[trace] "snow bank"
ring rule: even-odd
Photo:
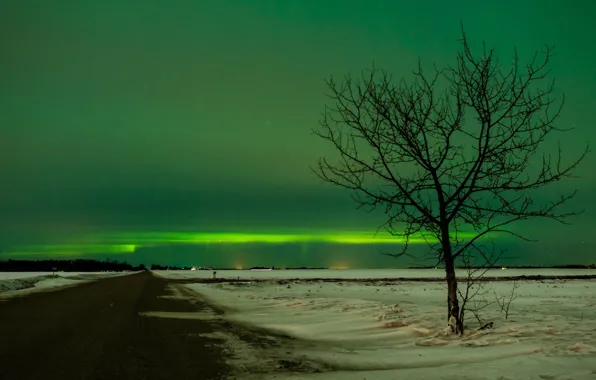
[[[486,321],[494,321],[495,329],[476,331],[478,324],[472,314],[467,317],[468,333],[463,337],[453,337],[445,331],[445,287],[440,283],[402,283],[398,285],[380,286],[352,282],[320,283],[293,281],[288,284],[250,282],[235,284],[190,284],[186,286],[229,310],[225,317],[233,321],[251,324],[296,338],[286,347],[296,355],[317,361],[336,370],[328,373],[290,376],[296,379],[389,379],[400,378],[423,379],[565,379],[596,378],[596,312],[596,295],[593,291],[594,282],[586,280],[558,281],[522,282],[516,292],[517,298],[512,302],[509,316],[506,320],[496,304],[488,307],[481,312]],[[495,282],[486,285],[487,299],[499,295],[507,295],[511,290],[511,282]]]
[[[49,272],[0,272],[0,282],[1,280],[5,280],[24,279],[34,277],[43,277],[53,274]]]
[[[3,297],[15,295],[18,294],[13,292],[25,290],[29,292],[37,290],[46,290],[59,287],[78,284],[102,278],[126,275],[134,272],[59,272],[54,275],[48,272],[0,272],[0,293],[4,293]]]

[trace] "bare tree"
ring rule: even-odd
[[[403,79],[395,83],[386,71],[374,68],[354,80],[349,74],[339,82],[331,78],[327,82],[331,104],[326,106],[320,128],[314,133],[334,145],[338,158],[321,157],[313,171],[326,182],[351,190],[359,207],[380,208],[388,218],[382,227],[397,238],[404,248],[394,256],[409,255],[408,247],[413,238],[425,239],[433,256],[445,270],[447,286],[448,323],[454,333],[463,333],[463,312],[458,301],[458,282],[454,269],[463,258],[488,255],[482,243],[495,234],[508,234],[528,240],[510,228],[512,223],[533,218],[548,218],[564,223],[566,218],[577,213],[561,211],[561,206],[576,194],[571,192],[547,201],[539,201],[534,191],[569,177],[588,152],[588,146],[573,160],[563,164],[560,144],[551,155],[543,145],[548,135],[567,130],[554,126],[565,101],[555,102],[553,95],[554,82],[546,79],[550,71],[547,67],[554,51],[548,46],[525,66],[521,66],[515,50],[512,67],[505,71],[492,50],[484,48],[479,56],[473,55],[462,25],[461,51],[456,56],[455,65],[426,74],[419,63],[410,82]]]

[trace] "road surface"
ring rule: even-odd
[[[199,302],[192,304],[183,300],[160,297],[167,294],[167,280],[156,277],[148,271],[134,274],[104,279],[61,290],[37,293],[0,301],[0,380],[136,379],[175,379],[179,380],[196,379],[225,379],[230,370],[223,362],[224,354],[217,342],[197,335],[213,332],[215,327],[205,320],[143,317],[140,312],[192,312],[208,306]]]

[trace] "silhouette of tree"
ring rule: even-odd
[[[554,154],[544,151],[542,144],[549,135],[567,130],[553,125],[563,108],[564,98],[557,104],[552,96],[554,81],[545,81],[550,71],[547,67],[554,51],[548,46],[525,66],[521,66],[515,50],[512,68],[506,72],[492,50],[485,49],[477,56],[472,53],[462,24],[461,51],[457,54],[455,66],[439,69],[435,66],[432,74],[424,72],[420,61],[411,81],[403,79],[394,84],[388,72],[374,67],[355,80],[349,75],[338,82],[331,77],[327,82],[331,104],[326,107],[320,128],[314,133],[333,145],[339,158],[321,157],[313,171],[326,182],[351,190],[358,205],[370,209],[380,208],[388,216],[382,227],[403,242],[403,250],[391,256],[410,255],[408,246],[413,238],[424,239],[430,247],[430,254],[445,271],[447,286],[448,323],[454,333],[464,333],[464,308],[460,306],[458,296],[468,298],[459,291],[455,270],[457,265],[470,266],[479,261],[491,267],[503,251],[482,244],[491,240],[491,234],[509,234],[525,240],[529,240],[509,228],[512,223],[533,218],[546,218],[565,223],[565,218],[578,213],[560,211],[561,206],[574,196],[575,192],[561,195],[547,202],[539,202],[533,191],[568,177],[589,151],[587,146],[570,162],[562,163],[560,144]]]

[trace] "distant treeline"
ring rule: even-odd
[[[144,264],[134,266],[126,262],[113,260],[73,259],[75,260],[16,260],[10,259],[5,261],[0,261],[0,272],[88,272],[111,271],[132,271],[147,270]],[[152,270],[190,270],[196,267],[186,266],[161,265],[154,264],[149,268]],[[197,270],[236,270],[236,268],[215,267],[198,267]],[[283,268],[286,269],[301,269],[305,270],[320,269],[327,269],[325,268],[315,268],[301,267],[299,268]],[[278,270],[275,267],[254,267],[245,269],[267,269]]]
[[[164,266],[156,264],[152,264],[150,268],[152,270],[190,270],[194,268],[197,270],[222,270],[238,270],[238,268],[230,267],[200,267],[182,266],[184,267],[176,266]],[[327,269],[329,268],[315,267],[287,267],[282,270],[316,270]],[[254,266],[256,267],[244,268],[242,269],[247,270],[269,270],[267,269],[276,270],[280,270],[280,268],[270,267]]]
[[[111,271],[132,271],[145,270],[145,266],[142,264],[138,266],[134,266],[128,263],[112,260],[103,261],[86,259],[78,259],[74,260],[14,260],[0,261],[0,271],[5,272],[58,272],[62,271],[67,272],[88,272]]]
[[[189,266],[190,267],[182,266],[184,267],[174,266],[164,266],[156,264],[152,264],[150,268],[152,270],[190,270],[193,268]]]
[[[104,260],[104,261],[88,259],[62,260],[11,260],[0,261],[0,272],[57,272],[61,271],[68,272],[87,272],[110,271],[132,271],[147,270],[144,264],[134,266],[126,262],[111,260]],[[596,269],[596,264],[590,265],[575,265],[543,266],[507,266],[508,269]],[[152,264],[150,270],[190,270],[194,268],[190,266],[167,266]],[[314,270],[329,269],[319,267],[286,267],[285,270]],[[236,270],[236,268],[230,268],[198,267],[197,270]],[[281,268],[256,266],[257,267],[245,268],[249,270],[253,269],[264,269],[279,270]],[[435,267],[429,266],[420,266],[416,267],[410,267],[407,269],[432,269]],[[491,269],[502,269],[501,265],[488,268]],[[472,267],[472,269],[478,269],[482,267]],[[457,269],[465,269],[462,266]]]
[[[596,269],[596,264],[586,265],[579,265],[573,264],[571,265],[544,266],[498,266],[484,267],[480,266],[460,267],[456,267],[456,269],[504,269],[502,268],[511,269]],[[436,267],[430,266],[421,266],[417,267],[410,267],[407,269],[433,269]]]

